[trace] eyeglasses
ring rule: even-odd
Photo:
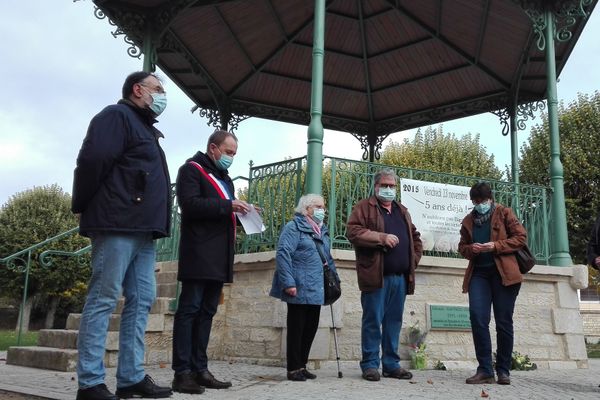
[[[379,185],[378,183],[379,187],[388,188],[395,188],[396,186],[396,184],[384,184],[380,183]]]
[[[166,92],[163,87],[158,85],[153,87],[154,86],[150,86],[143,83],[138,83],[139,85],[149,89],[154,90],[154,93],[166,94]]]

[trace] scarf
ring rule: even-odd
[[[321,231],[320,227],[313,219],[308,216],[305,216],[306,219],[311,226],[314,232],[320,237],[321,235]]]
[[[492,202],[490,209],[486,214],[481,214],[474,209],[473,209],[472,213],[473,221],[475,225],[480,226],[489,221],[496,207],[495,203]]]

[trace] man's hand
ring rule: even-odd
[[[494,243],[492,242],[488,242],[486,243],[473,243],[472,248],[473,253],[477,254],[482,253],[490,252],[494,251],[495,247]]]
[[[391,234],[387,234],[384,241],[385,246],[390,247],[388,248],[393,248],[398,245],[399,241],[398,237],[395,235]]]
[[[232,200],[232,208],[233,212],[237,212],[242,214],[245,215],[250,209],[249,205],[245,201],[239,200]]]
[[[289,295],[293,297],[296,297],[297,293],[297,288],[295,287],[289,287],[291,288],[287,288],[283,291]]]

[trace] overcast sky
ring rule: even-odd
[[[90,119],[104,107],[117,101],[125,75],[142,68],[142,61],[128,56],[122,37],[114,38],[109,33],[115,29],[106,21],[94,18],[92,1],[53,0],[3,0],[0,15],[0,75],[4,79],[0,111],[0,204],[4,204],[12,194],[32,187],[58,183],[66,192],[71,192],[73,167]],[[229,174],[248,176],[248,161],[253,160],[256,165],[280,161],[287,157],[298,157],[306,154],[306,127],[251,118],[241,124],[236,132],[239,139],[239,150]],[[165,135],[162,145],[166,153],[173,182],[179,166],[199,149],[205,149],[207,136],[214,130],[196,114],[189,113],[193,103],[163,74],[169,103],[157,126]],[[596,10],[587,25],[561,76],[558,88],[559,98],[567,103],[575,98],[578,92],[591,93],[600,88],[600,11]],[[489,114],[445,123],[445,133],[481,133],[481,142],[496,158],[497,165],[503,170],[505,164],[510,164],[510,139],[500,134],[501,128],[497,117]],[[325,131],[324,155],[360,159],[362,152],[359,142],[347,133]],[[393,134],[387,140],[401,141],[405,137],[412,137],[414,131]],[[529,132],[521,132],[519,138],[522,144]]]

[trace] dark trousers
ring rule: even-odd
[[[223,286],[223,282],[203,280],[182,282],[178,306],[174,319],[173,336],[173,356],[172,367],[176,374],[187,372],[197,372],[207,370],[208,366],[207,350],[212,324],[212,320],[217,310],[221,292]]]
[[[493,307],[496,327],[497,341],[496,371],[500,373],[509,374],[511,363],[514,340],[513,321],[513,315],[515,303],[521,283],[503,287],[501,277],[495,266],[489,268],[475,268],[469,286],[469,304],[472,332],[476,355],[479,365],[477,370],[493,377],[492,360],[492,347],[489,326],[491,315],[491,307]]]
[[[288,310],[287,315],[287,371],[294,371],[302,368],[306,368],[311,347],[318,328],[321,306],[319,305],[295,304],[287,303]]]

